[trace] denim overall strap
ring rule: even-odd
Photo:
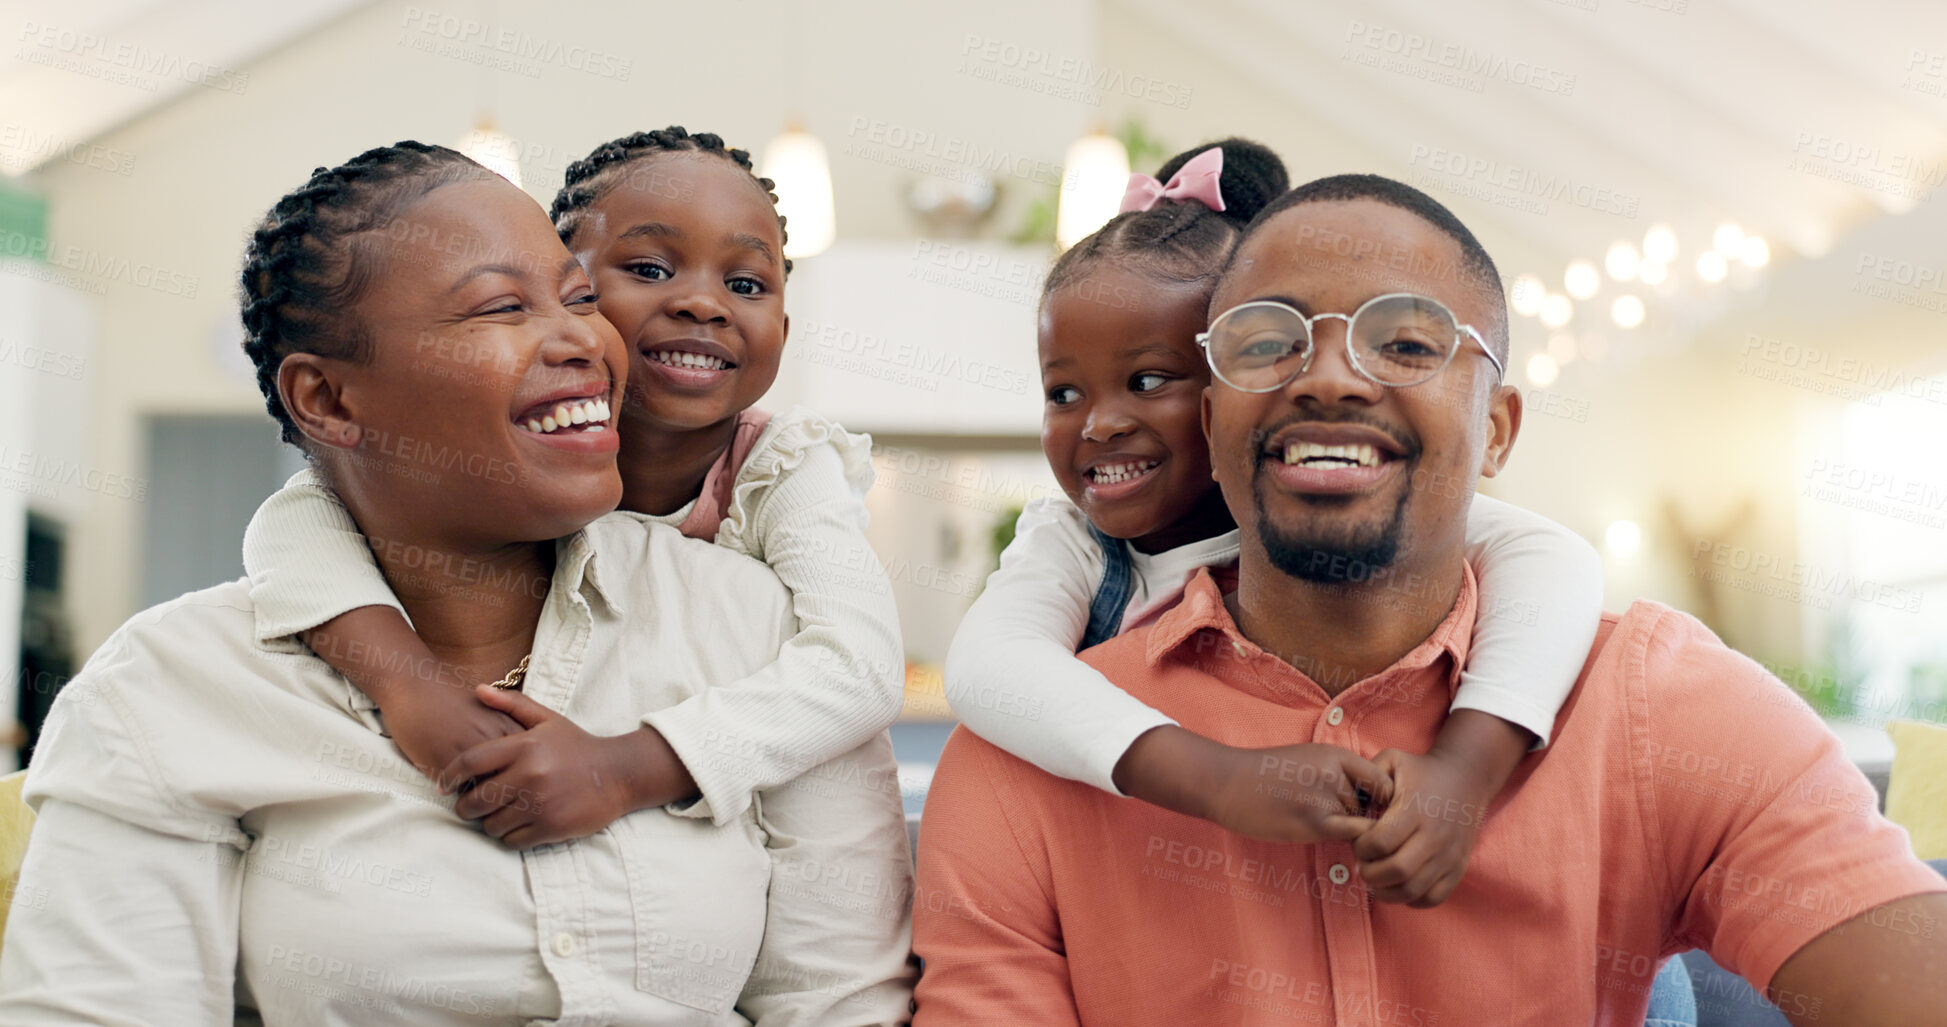
[[[1125,541],[1107,535],[1090,524],[1089,531],[1102,549],[1105,560],[1103,577],[1090,606],[1088,623],[1078,650],[1089,648],[1113,638],[1118,632],[1131,596],[1133,586],[1131,561]]]
[[[1695,1027],[1700,1020],[1690,975],[1681,957],[1672,956],[1654,979],[1644,1027]]]

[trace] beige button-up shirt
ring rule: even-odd
[[[0,957],[0,1023],[227,1024],[256,1010],[266,1025],[439,1024],[882,1024],[905,1020],[910,992],[910,870],[894,762],[886,735],[759,796],[749,810],[724,826],[657,808],[634,813],[586,839],[514,853],[486,836],[399,755],[366,697],[295,641],[258,643],[246,583],[239,580],[140,613],[106,642],[57,700],[24,792],[39,814],[20,879],[37,903],[13,910]],[[597,735],[626,733],[651,712],[765,667],[797,628],[788,593],[765,565],[620,512],[562,542],[524,691]]]

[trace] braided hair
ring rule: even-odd
[[[1257,213],[1289,187],[1284,163],[1272,150],[1254,141],[1234,137],[1192,148],[1169,159],[1155,175],[1165,182],[1195,156],[1215,147],[1224,151],[1219,188],[1226,209],[1220,213],[1195,200],[1162,200],[1148,210],[1122,213],[1060,255],[1045,280],[1042,300],[1084,276],[1099,261],[1106,260],[1159,281],[1173,283],[1207,283],[1213,288],[1234,245]]]
[[[285,356],[298,351],[362,364],[370,360],[372,341],[356,318],[346,316],[378,271],[376,240],[356,237],[386,228],[405,208],[443,183],[492,179],[493,173],[453,149],[404,140],[394,145],[367,150],[338,167],[315,169],[305,184],[277,201],[257,227],[248,246],[240,278],[244,350],[253,362],[269,415],[280,424],[283,440],[297,445],[302,437],[278,393],[279,368]]]
[[[572,239],[583,225],[586,209],[627,178],[620,171],[632,163],[668,152],[687,151],[713,154],[730,161],[747,172],[775,206],[778,202],[774,180],[756,175],[749,151],[726,146],[718,134],[706,132],[692,134],[680,125],[662,129],[634,133],[600,145],[586,157],[571,164],[566,171],[564,184],[554,199],[550,212],[562,241],[572,247]],[[778,214],[781,241],[788,240],[785,216]],[[787,278],[792,268],[792,260],[785,258],[782,264]]]

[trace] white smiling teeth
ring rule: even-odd
[[[545,434],[580,426],[585,431],[604,431],[611,412],[608,400],[599,398],[558,405],[550,412],[539,418],[516,423],[521,429],[538,434]]]
[[[717,357],[691,352],[666,350],[648,353],[649,359],[666,365],[685,369],[724,370],[730,366],[727,362]]]
[[[1126,461],[1110,464],[1099,465],[1092,470],[1093,481],[1097,484],[1115,484],[1138,477],[1159,465],[1159,461]]]
[[[1378,451],[1371,445],[1363,444],[1340,446],[1329,446],[1316,443],[1299,441],[1287,444],[1284,455],[1285,464],[1296,464],[1318,462],[1327,462],[1347,466],[1377,467],[1380,463]]]

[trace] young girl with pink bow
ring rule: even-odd
[[[1477,495],[1466,526],[1470,559],[1480,578],[1482,619],[1445,730],[1428,755],[1381,753],[1374,762],[1337,746],[1304,743],[1266,750],[1242,750],[1198,736],[1118,688],[1074,654],[1151,620],[1176,603],[1193,573],[1211,567],[1229,592],[1239,549],[1239,531],[1212,476],[1199,408],[1212,377],[1196,338],[1206,328],[1210,296],[1244,225],[1288,185],[1280,158],[1257,143],[1232,138],[1178,155],[1150,176],[1132,175],[1119,216],[1060,256],[1044,284],[1038,335],[1046,403],[1042,447],[1068,500],[1037,500],[1020,515],[1016,536],[956,635],[946,667],[947,697],[964,723],[982,737],[1050,773],[1205,819],[1250,836],[1300,843],[1374,833],[1387,855],[1360,865],[1375,898],[1425,906],[1442,902],[1458,883],[1485,812],[1531,747],[1544,746],[1599,624],[1602,570],[1592,547],[1567,529],[1518,508]],[[1334,669],[1289,658],[1316,681],[1330,679]],[[1391,801],[1376,825],[1360,814]],[[1321,460],[1357,460],[1358,454],[1331,453]]]

